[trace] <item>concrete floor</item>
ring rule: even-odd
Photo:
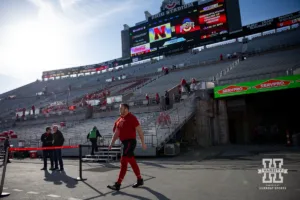
[[[78,175],[78,161],[71,160],[65,161],[65,173],[39,171],[43,163],[39,160],[12,161],[8,166],[6,176],[4,192],[8,192],[12,194],[4,199],[10,200],[42,200],[46,199],[79,200],[103,200],[133,199],[148,200],[216,200],[239,200],[243,199],[256,200],[279,200],[286,199],[293,200],[299,199],[300,193],[300,154],[296,152],[277,151],[271,152],[249,153],[249,151],[224,150],[212,156],[201,159],[185,161],[178,159],[164,159],[145,159],[139,159],[140,166],[145,182],[145,186],[134,190],[131,186],[136,180],[136,179],[130,168],[124,181],[120,192],[111,191],[105,187],[114,182],[118,174],[119,163],[100,164],[98,163],[85,163],[83,166],[83,177],[88,179],[84,182],[78,182],[74,180]],[[284,163],[283,168],[289,169],[288,174],[283,174],[284,182],[281,186],[286,187],[286,190],[276,190],[268,191],[260,190],[259,187],[265,186],[262,183],[262,175],[258,174],[258,169],[262,168],[262,158],[284,158]]]

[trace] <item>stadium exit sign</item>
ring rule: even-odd
[[[295,88],[300,87],[300,75],[295,75],[293,76],[288,76],[269,79],[250,82],[247,82],[230,85],[220,86],[215,87],[214,90],[214,96],[215,98],[219,98],[231,96],[242,95],[255,93],[262,92],[272,91],[286,89]]]

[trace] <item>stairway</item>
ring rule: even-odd
[[[98,152],[95,152],[95,155],[91,155],[89,154],[85,156],[82,160],[82,161],[87,162],[107,162],[116,161],[120,158],[121,154],[121,147],[119,146],[115,146],[110,150],[109,151],[108,147],[98,147]]]
[[[173,137],[195,114],[196,110],[195,98],[195,94],[193,94],[190,96],[185,100],[171,110],[166,112],[168,113],[171,119],[171,125],[168,127],[158,127],[156,133],[157,131],[157,150],[159,150],[163,148]]]
[[[246,43],[242,45],[242,53],[246,53],[248,49],[248,44]]]

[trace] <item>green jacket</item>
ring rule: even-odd
[[[92,129],[87,136],[87,139],[94,139],[98,137],[102,137],[101,136],[98,130],[96,129]]]

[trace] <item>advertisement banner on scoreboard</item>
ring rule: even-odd
[[[148,42],[147,44],[139,45],[141,46],[132,47],[131,50],[131,56],[136,56],[149,53],[151,52],[150,45]]]
[[[202,4],[199,8],[199,21],[200,27],[201,39],[211,38],[220,35],[227,34],[228,32],[227,17],[226,15],[225,0],[214,0],[213,2],[205,3],[207,4]]]
[[[298,19],[289,20],[282,22],[277,23],[277,28],[279,28],[292,25],[295,24],[300,23],[300,18],[296,18]]]
[[[148,28],[148,24],[144,24],[140,25],[133,27],[129,29],[130,41],[130,47],[132,47],[139,46],[144,44],[149,43]]]
[[[300,87],[300,75],[295,75],[293,76],[288,76],[275,78],[250,82],[240,83],[232,85],[220,86],[215,87],[214,90],[214,94],[215,98],[220,98],[224,97],[242,95],[255,93],[272,91],[279,90],[287,89],[296,88]]]

